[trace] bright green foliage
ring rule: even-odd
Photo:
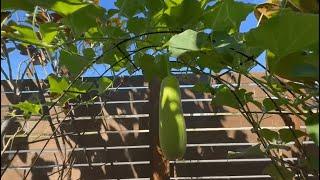
[[[34,11],[35,6],[39,6],[53,10],[59,14],[65,16],[66,16],[73,13],[82,8],[88,5],[87,3],[84,3],[80,0],[54,0],[56,1],[50,0],[27,0],[23,1],[19,0],[2,0],[1,3],[1,9],[16,10],[23,10],[30,11],[30,12]]]
[[[278,57],[282,57],[289,54],[303,49],[307,50],[308,47],[313,44],[318,44],[319,38],[319,16],[314,14],[310,14],[294,12],[290,11],[283,11],[280,15],[276,16],[257,28],[252,30],[245,36],[246,42],[249,46],[260,47],[264,49],[268,49]]]
[[[96,22],[105,15],[105,11],[103,8],[95,6],[96,5],[88,5],[71,14],[64,18],[64,20],[65,24],[71,28],[74,32],[77,35],[87,31],[89,29],[93,27],[96,27],[100,24]],[[81,19],[81,21],[78,20]]]
[[[3,34],[2,32],[2,35],[16,40],[20,41],[24,43],[33,44],[42,47],[49,47],[49,44],[46,43],[41,41],[36,35],[36,34],[31,27],[20,25],[11,25],[10,28],[14,31],[6,33]]]
[[[58,24],[50,22],[48,23],[41,24],[39,29],[42,37],[42,41],[47,44],[51,44],[51,43],[55,38],[55,37],[58,33]]]
[[[250,4],[245,4],[240,2],[236,2],[232,0],[222,0],[224,1],[220,1],[208,10],[204,16],[203,19],[205,26],[211,28],[215,31],[225,31],[229,32],[230,30],[235,31],[239,31],[239,28],[241,21],[244,21],[248,14],[252,11],[253,11],[254,6]]]
[[[112,86],[113,82],[112,80],[106,77],[103,77],[99,79],[98,82],[98,90],[99,94],[101,94],[105,93],[106,90]]]
[[[80,73],[89,62],[87,59],[82,56],[78,55],[79,54],[72,53],[65,51],[61,51],[60,58],[59,62],[62,67],[64,66],[65,67],[68,69],[72,76],[75,76]]]
[[[167,8],[163,10],[162,18],[168,27],[175,29],[180,28],[186,28],[194,26],[194,24],[198,21],[202,13],[201,8],[200,2],[196,0],[164,0],[165,4]]]
[[[194,51],[205,50],[210,44],[209,36],[208,36],[204,33],[199,33],[195,31],[189,29],[179,34],[175,35],[170,39],[166,45],[168,46],[172,56],[177,57],[186,52],[190,51]]]
[[[178,80],[174,76],[170,75],[162,80],[160,91],[159,108],[159,134],[160,146],[167,160],[174,160],[182,158],[186,150],[187,136],[185,122],[182,109],[180,89]]]
[[[39,104],[35,104],[28,101],[23,101],[25,102],[20,102],[17,104],[12,106],[19,109],[23,111],[23,114],[26,119],[29,119],[31,115],[40,115],[41,105]]]

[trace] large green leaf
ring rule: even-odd
[[[68,88],[69,84],[68,80],[65,78],[59,78],[55,76],[51,75],[49,77],[48,75],[49,89],[50,93],[54,93],[61,94]]]
[[[145,0],[145,5],[148,10],[148,12],[149,12],[151,16],[158,12],[159,11],[163,8],[164,4],[163,0],[151,0],[153,1],[148,0],[146,2]]]
[[[51,47],[50,45],[45,42],[41,42],[36,36],[36,34],[31,27],[27,26],[19,25],[10,25],[10,28],[13,29],[13,32],[4,32],[6,33],[1,32],[1,35],[5,37],[8,37],[15,40],[20,41],[24,43],[35,45],[42,47]]]
[[[24,117],[28,119],[32,115],[38,115],[40,114],[41,106],[42,105],[38,104],[32,103],[28,101],[23,101],[25,102],[18,102],[20,103],[12,106],[16,108],[17,108],[23,111]]]
[[[300,130],[295,130],[295,129],[291,131],[290,129],[280,129],[279,132],[280,138],[283,142],[287,143],[293,141],[295,141],[296,138],[299,138],[306,135],[306,133]]]
[[[240,107],[241,109],[241,104],[244,105],[248,103],[249,102],[254,102],[253,97],[252,98],[253,93],[251,92],[246,92],[246,90],[244,89],[235,90],[232,92],[226,85],[222,85],[214,89],[215,92],[214,95],[212,99],[212,105],[216,106],[220,106],[223,105],[228,106],[239,109]]]
[[[254,10],[254,5],[250,4],[246,4],[232,0],[224,0],[218,2],[211,8],[206,13],[203,18],[203,22],[204,22],[206,27],[212,28],[215,31],[228,31],[230,30],[239,31],[240,23],[244,20],[245,20],[249,13]]]
[[[298,52],[294,52],[287,55],[279,59],[270,58],[270,55],[268,58],[268,64],[270,71],[281,77],[294,81],[305,82],[312,82],[317,80],[318,82],[319,78],[319,52],[307,53],[300,51]]]
[[[144,10],[144,0],[118,0],[115,2],[115,6],[119,8],[119,13],[124,16],[129,18],[132,17],[139,12]]]
[[[317,113],[318,114],[309,115],[305,122],[307,127],[307,132],[315,143],[319,146],[319,114]]]
[[[263,128],[264,129],[259,130],[259,132],[262,136],[264,138],[272,142],[273,142],[277,140],[278,140],[279,136],[280,135],[276,132],[269,129]]]
[[[79,9],[71,14],[70,14],[64,18],[64,20],[65,24],[69,26],[74,32],[75,34],[79,34],[86,31],[91,28],[94,27],[98,26],[97,19],[98,19],[102,18],[105,13],[105,9],[94,5],[92,4],[91,4]]]
[[[59,15],[66,16],[90,4],[84,2],[80,0],[1,0],[1,9],[18,10],[24,10],[33,12],[36,5],[37,6],[41,6],[41,7],[56,11]]]
[[[194,27],[195,24],[199,22],[199,19],[202,13],[201,6],[200,2],[196,0],[165,0],[166,8],[162,17],[165,22],[169,27],[176,28],[183,28]]]
[[[112,80],[106,77],[101,77],[100,79],[99,77],[98,84],[99,85],[98,90],[99,94],[101,94],[105,92],[106,90],[112,86],[113,82]]]
[[[63,66],[68,69],[72,76],[77,76],[84,68],[84,67],[88,65],[89,61],[84,57],[74,53],[68,52],[64,50],[63,49],[60,53],[59,65],[62,66]]]
[[[69,89],[69,91],[66,91],[70,85],[70,84],[69,80],[65,77],[58,77],[54,75],[49,75],[48,77],[49,87],[49,91],[53,99],[60,97],[62,95],[63,95],[59,102],[59,103],[63,104],[71,99],[74,99],[81,94],[87,92],[90,86],[84,82],[78,81],[75,82]]]
[[[188,51],[198,51],[207,49],[210,45],[210,41],[209,36],[204,33],[200,32],[197,32],[189,29],[185,31],[170,38],[170,40],[164,45],[167,45],[172,56],[177,57],[184,53]]]
[[[283,57],[291,53],[303,50],[304,49],[313,44],[318,44],[319,38],[319,15],[313,14],[293,12],[291,11],[283,11],[283,12],[267,21],[266,23],[262,25],[257,28],[251,30],[245,35],[246,42],[249,46],[258,47],[265,49],[269,49],[273,53],[279,58]]]
[[[51,22],[48,23],[40,24],[40,28],[39,29],[42,36],[42,41],[47,44],[50,44],[54,39],[58,33],[58,24]]]
[[[127,27],[130,32],[138,34],[141,33],[147,32],[147,28],[146,30],[148,24],[147,20],[145,18],[141,18],[133,17],[135,18],[131,18],[128,20]]]
[[[272,110],[276,110],[278,106],[279,107],[280,107],[284,104],[288,103],[288,100],[286,99],[280,98],[282,99],[272,99],[272,100],[269,98],[265,98],[263,101],[264,111],[267,112]]]
[[[159,77],[161,79],[167,76],[169,72],[168,65],[168,57],[164,55],[159,55],[155,57],[152,56],[147,54],[145,54],[141,56],[139,55],[135,55],[134,58],[137,65],[142,69],[144,77],[149,81],[155,76]]]

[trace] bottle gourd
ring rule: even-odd
[[[160,146],[164,155],[166,159],[171,160],[181,159],[184,155],[186,150],[187,138],[185,122],[182,109],[180,89],[178,80],[174,76],[170,75],[162,80],[160,92],[159,111],[159,134]]]

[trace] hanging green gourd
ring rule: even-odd
[[[171,160],[179,159],[183,157],[186,150],[187,138],[185,122],[182,109],[180,89],[178,80],[174,76],[170,75],[162,80],[160,91],[159,112],[159,132],[160,146],[163,152],[166,159]]]

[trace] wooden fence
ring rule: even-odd
[[[56,115],[56,111],[62,111],[57,107],[50,111],[53,124],[50,125],[49,120],[42,120],[29,136],[22,133],[16,136],[8,149],[3,152],[1,163],[2,180],[22,179],[33,163],[48,139],[48,144],[37,161],[28,178],[36,180],[57,179],[62,176],[66,179],[149,179],[152,173],[150,162],[152,155],[150,148],[152,140],[150,136],[150,112],[152,105],[149,100],[150,93],[147,82],[140,76],[134,77],[125,77],[117,79],[114,88],[112,88],[91,105],[83,104],[73,111],[73,117],[66,117],[62,114]],[[170,161],[170,179],[271,179],[262,171],[270,162],[269,158],[247,157],[236,159],[227,159],[227,151],[238,151],[257,144],[257,136],[251,132],[251,126],[236,109],[225,107],[211,107],[211,95],[207,93],[194,93],[191,88],[198,81],[211,81],[204,77],[192,75],[184,76],[178,75],[181,87],[183,111],[186,120],[188,140],[187,151],[183,160]],[[21,82],[20,90],[21,94],[17,97],[6,81],[1,81],[1,120],[10,119],[8,112],[10,104],[15,104],[23,100],[42,96],[49,100],[48,93],[40,93],[33,82],[30,80]],[[4,137],[5,143],[12,137],[16,130],[25,123],[24,131],[27,133],[36,123],[39,117],[33,116],[29,121],[18,118],[10,125],[8,133]],[[262,126],[276,130],[287,127],[278,114],[267,115],[262,122]],[[267,96],[254,84],[247,79],[243,79],[241,87],[253,92],[255,99],[262,100]],[[314,142],[308,139],[303,139],[303,145],[314,154],[318,154]],[[297,129],[305,130],[304,124],[295,117],[289,114]],[[64,121],[60,127],[60,133],[56,133],[56,138],[51,138],[52,132],[51,126],[58,127],[60,121]],[[294,152],[282,151],[289,157],[285,160],[296,161]],[[250,105],[253,111],[259,111],[255,106]],[[226,76],[226,80],[232,83],[232,78]],[[62,149],[60,154],[57,143]],[[67,169],[61,175],[62,168]],[[258,78],[263,74],[256,74]],[[93,77],[86,80],[95,80]],[[212,81],[213,86],[218,85]],[[67,158],[69,163],[64,163]],[[261,116],[261,112],[256,114]]]

